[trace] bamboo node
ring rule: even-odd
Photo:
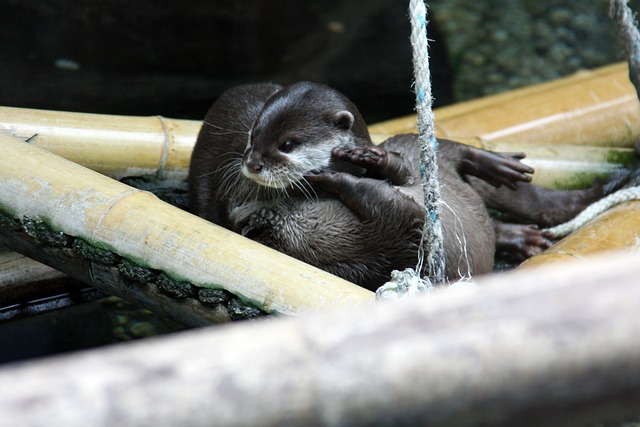
[[[171,138],[170,133],[167,128],[166,122],[164,117],[160,115],[157,116],[161,124],[164,140],[162,150],[160,162],[155,176],[155,180],[162,180],[166,178],[165,173],[165,169],[170,149],[171,142]]]

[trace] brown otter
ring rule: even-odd
[[[424,217],[418,174],[419,165],[414,135],[396,136],[378,147],[372,147],[367,127],[356,107],[340,93],[323,85],[304,82],[282,87],[271,83],[234,87],[222,94],[207,114],[192,155],[189,177],[190,205],[193,213],[367,288],[374,289],[388,280],[391,271],[415,265]],[[497,154],[448,141],[439,141],[438,161],[443,202],[442,216],[448,279],[491,272],[496,245],[495,226],[487,212],[485,203],[497,208],[518,204],[519,196],[546,192],[528,183],[531,169],[519,161],[524,155],[520,153]],[[509,226],[506,241],[523,253],[538,251],[551,244],[534,226]],[[553,199],[567,211],[577,212],[600,195],[597,190],[588,190],[581,199],[569,206],[564,195],[556,194]],[[509,212],[515,215],[522,210],[518,207]]]

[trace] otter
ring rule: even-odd
[[[415,266],[425,217],[419,175],[419,158],[415,135],[398,135],[377,146],[373,145],[365,122],[355,105],[341,93],[321,84],[301,82],[283,86],[269,83],[237,86],[224,92],[207,112],[192,155],[189,176],[190,208],[194,214],[369,289],[374,290],[387,281],[392,270]],[[559,208],[558,212],[543,219],[552,222],[563,216],[571,216],[602,195],[601,188],[554,193],[530,184],[532,169],[521,162],[524,153],[495,153],[446,140],[439,140],[438,163],[443,208],[441,214],[445,243],[446,275],[450,280],[492,271],[496,248],[508,248],[523,258],[547,248],[551,243],[535,224],[541,217],[527,213],[541,211],[548,202]],[[505,224],[497,222],[488,215],[487,206],[506,212],[524,224]],[[525,207],[531,200],[540,202],[537,207]]]

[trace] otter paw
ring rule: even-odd
[[[461,172],[467,174],[476,176],[496,187],[503,185],[516,190],[518,182],[531,182],[532,178],[529,174],[533,173],[534,169],[520,161],[525,157],[525,153],[498,153],[482,150],[474,149],[470,149],[468,157],[462,161]]]
[[[378,167],[383,167],[387,157],[387,152],[382,147],[374,146],[367,146],[365,147],[358,147],[351,149],[337,147],[332,150],[332,154],[336,159],[345,160],[355,165],[363,167],[367,169]]]
[[[552,246],[552,241],[548,239],[544,232],[534,225],[508,224],[502,223],[496,229],[496,246],[498,250],[509,255],[508,257],[518,261],[522,261],[540,253]]]

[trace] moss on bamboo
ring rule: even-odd
[[[176,280],[169,273],[144,267],[113,252],[89,243],[83,239],[72,236],[59,231],[52,231],[51,227],[40,218],[24,217],[20,221],[0,208],[0,229],[15,233],[23,233],[33,242],[39,246],[62,248],[72,248],[75,255],[102,266],[117,268],[124,281],[132,284],[143,286],[152,283],[156,285],[161,292],[175,299],[195,298],[205,305],[211,306],[222,305],[228,312],[230,317],[234,320],[248,319],[262,316],[266,313],[249,302],[223,289],[223,286],[215,284],[200,286],[181,280]]]
[[[67,247],[71,246],[73,239],[68,235],[62,232],[52,230],[44,221],[39,218],[24,216],[21,222],[23,232],[27,234],[35,243],[42,246],[63,247]]]

